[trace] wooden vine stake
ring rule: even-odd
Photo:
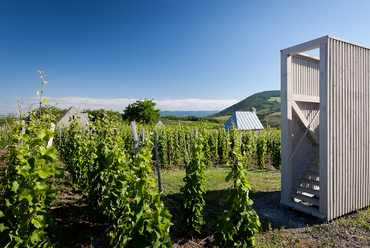
[[[133,122],[131,122],[132,131],[133,135],[134,142],[135,156],[135,164],[136,162],[136,158],[137,154],[139,154],[138,142],[138,138],[136,128],[136,124],[134,120]]]
[[[158,179],[159,192],[161,193],[162,192],[161,187],[161,180],[160,171],[159,162],[158,153],[157,138],[157,134],[158,133],[154,132],[154,139],[155,149],[156,163],[157,167]]]
[[[59,147],[61,147],[61,139],[62,135],[61,137],[62,128],[59,128]]]
[[[48,147],[52,146],[53,142],[53,137],[51,137],[48,142],[47,144],[47,148]],[[55,126],[57,126],[53,123],[51,123],[51,127],[50,130],[54,131],[55,130]]]
[[[23,119],[22,121],[21,136],[23,137],[24,134],[25,136],[25,129],[24,124],[25,126],[25,122]],[[24,140],[22,138],[21,146],[23,147]]]

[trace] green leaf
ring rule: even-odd
[[[229,173],[225,179],[226,183],[227,182],[233,178],[233,173],[231,173],[233,172]]]
[[[45,179],[51,175],[52,173],[52,166],[50,165],[44,165],[42,170],[38,172],[39,176],[43,179]]]
[[[43,241],[45,236],[46,232],[41,230],[34,230],[31,237],[31,242],[34,244],[38,242],[39,242]]]
[[[157,240],[154,245],[153,248],[157,248],[161,247],[162,243],[161,244],[160,240]]]
[[[0,232],[2,232],[7,229],[8,229],[10,228],[6,226],[2,223],[0,223]]]
[[[6,203],[7,208],[8,207],[14,205],[10,203],[9,199],[5,199]]]
[[[45,164],[45,160],[43,159],[36,159],[35,161],[36,165],[44,165]]]
[[[64,174],[64,170],[56,170],[54,176],[55,179],[59,179],[63,178]]]
[[[19,187],[19,183],[16,181],[14,181],[12,185],[12,187],[11,191],[16,192],[17,192],[17,191]]]
[[[37,137],[38,139],[43,140],[46,135],[46,131],[45,130],[41,130],[38,134]]]
[[[34,226],[38,229],[43,228],[41,227],[45,227],[45,220],[43,215],[38,215],[36,216],[35,217],[35,218],[31,220],[32,224],[34,224]]]

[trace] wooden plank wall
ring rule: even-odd
[[[291,71],[290,82],[292,86],[292,92],[294,95],[319,97],[319,60],[297,54],[292,56],[291,63]],[[306,135],[306,137],[300,145],[291,162],[292,170],[292,176],[295,176],[310,150],[312,146],[312,144]],[[303,114],[309,123],[314,117],[319,109],[319,103],[315,103],[301,101],[296,103]],[[291,128],[292,140],[291,139],[293,150],[295,148],[306,130],[302,128],[298,121],[293,115]],[[313,123],[312,128],[319,137],[319,117],[317,117]]]
[[[366,206],[370,205],[370,148],[369,144],[370,140],[370,129],[369,124],[370,112],[370,96],[369,92],[370,84],[370,49],[337,39],[329,38],[328,41],[327,52],[328,70],[327,77],[328,81],[327,90],[327,122],[327,146],[328,156],[327,161],[327,205],[327,219],[332,219]],[[320,176],[320,181],[324,179]]]
[[[303,56],[299,54],[295,54],[292,58],[292,69],[293,71],[292,76],[292,80],[293,94],[302,95],[314,96],[319,97],[319,59],[315,59],[307,56]]]

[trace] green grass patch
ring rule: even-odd
[[[370,207],[368,207],[357,211],[357,214],[354,216],[350,215],[341,217],[339,222],[342,224],[343,224],[352,228],[357,227],[355,226],[360,227],[370,230]]]
[[[281,97],[271,97],[267,100],[270,102],[277,101],[280,103],[281,101]]]
[[[171,170],[161,170],[161,178],[162,190],[165,195],[169,195],[180,194],[180,190],[186,183],[182,180],[185,176],[185,169],[175,169]],[[205,171],[206,178],[206,182],[205,186],[207,191],[215,191],[222,190],[226,189],[232,185],[231,182],[226,183],[224,179],[230,171],[230,169],[223,169],[212,167]],[[156,171],[152,174],[156,181],[156,186],[158,183],[157,173]]]
[[[213,129],[217,129],[223,127],[224,124],[220,123],[207,122],[203,121],[188,121],[170,120],[162,120],[163,124],[167,127],[176,127],[181,124],[183,126],[195,127],[199,127],[206,126],[206,128]]]
[[[206,181],[205,185],[206,191],[204,198],[206,206],[203,210],[203,214],[206,225],[202,227],[202,234],[207,235],[211,235],[214,231],[218,218],[226,208],[225,204],[220,202],[221,199],[225,199],[228,193],[227,189],[231,187],[234,181],[225,182],[226,176],[230,173],[231,169],[227,168],[211,167],[205,171]],[[171,229],[175,233],[182,229],[182,224],[179,220],[183,217],[179,211],[183,200],[180,190],[185,184],[183,180],[185,176],[185,169],[173,169],[169,170],[161,170],[161,179],[164,203],[174,217],[172,218],[174,225]],[[280,179],[281,177],[279,173],[268,173],[260,171],[262,172],[248,172],[247,179],[252,189],[250,193],[252,198],[262,192],[266,192],[278,190],[280,189]],[[157,176],[157,172],[153,171],[153,177],[158,184]]]
[[[226,116],[212,117],[215,119],[227,121],[231,116],[232,115],[228,115]]]
[[[281,181],[281,177],[280,173],[270,173],[265,170],[252,170],[254,171],[247,174],[247,179],[249,183],[252,188],[251,193],[267,192],[279,190],[281,187],[280,183]],[[184,186],[185,184],[183,180],[185,176],[185,169],[174,169],[172,170],[161,170],[161,176],[162,190],[164,194],[168,196],[171,195],[180,194],[180,188]],[[232,181],[226,182],[225,181],[226,176],[230,173],[230,169],[226,168],[211,167],[205,171],[206,177],[206,182],[205,186],[207,191],[222,191],[227,189],[232,185]],[[152,173],[156,181],[156,185],[158,184],[157,175],[156,171]]]
[[[252,189],[251,188],[251,193],[255,193],[268,192],[279,190],[281,189],[281,175],[276,173],[261,173],[249,172],[247,175],[247,179]]]

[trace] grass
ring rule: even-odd
[[[281,97],[271,97],[267,100],[270,102],[277,101],[280,103],[281,101]]]
[[[226,208],[225,204],[220,202],[221,199],[226,198],[227,189],[231,187],[233,183],[232,180],[225,182],[225,178],[232,171],[227,167],[212,167],[205,170],[206,183],[205,184],[206,192],[203,197],[206,203],[203,214],[206,225],[202,227],[201,231],[203,236],[210,235],[214,233],[218,218]],[[180,207],[182,204],[183,198],[180,190],[185,184],[183,180],[185,176],[185,169],[174,168],[176,169],[161,170],[162,198],[164,201],[165,205],[173,216],[172,220],[174,225],[171,229],[172,236],[178,236],[183,237],[180,230],[182,225],[181,220],[182,216],[179,212]],[[248,172],[247,179],[252,189],[250,193],[251,198],[262,192],[279,190],[281,177],[279,173],[269,173],[264,170],[261,172],[257,172],[255,168],[254,171]],[[153,177],[158,184],[157,172],[153,171]]]
[[[185,169],[174,169],[172,170],[161,170],[161,178],[162,190],[165,195],[169,195],[180,194],[180,188],[184,186],[185,184],[182,179],[185,177]],[[231,186],[231,182],[228,183],[224,182],[225,177],[227,176],[230,170],[228,169],[218,169],[213,167],[205,171],[206,178],[206,182],[205,186],[207,190],[221,190],[226,189]],[[158,183],[157,172],[152,173],[156,180],[156,184]]]
[[[280,185],[281,175],[278,173],[271,173],[265,172],[268,170],[253,170],[247,174],[247,179],[249,183],[252,188],[251,193],[267,192],[271,191],[280,190]],[[185,169],[173,169],[171,170],[161,170],[161,178],[162,190],[164,194],[168,196],[171,195],[180,194],[180,188],[184,186],[185,184],[182,179],[185,177]],[[232,186],[232,181],[225,182],[225,177],[229,174],[230,170],[229,168],[223,168],[211,167],[205,171],[206,181],[205,186],[207,191],[223,191]],[[156,180],[156,184],[158,183],[157,172],[153,172],[153,176]]]
[[[180,124],[184,126],[195,127],[200,127],[204,125],[208,128],[213,129],[217,129],[223,127],[224,124],[220,123],[207,122],[197,121],[186,121],[168,120],[162,120],[163,124],[166,126],[177,126]]]
[[[231,116],[232,115],[229,115],[225,116],[213,117],[214,119],[223,120],[227,121]]]
[[[339,223],[337,224],[342,224],[351,228],[360,227],[361,227],[367,230],[370,230],[370,207],[366,207],[366,208],[359,210],[358,210],[356,215],[355,216],[349,215],[344,216],[339,219]]]

